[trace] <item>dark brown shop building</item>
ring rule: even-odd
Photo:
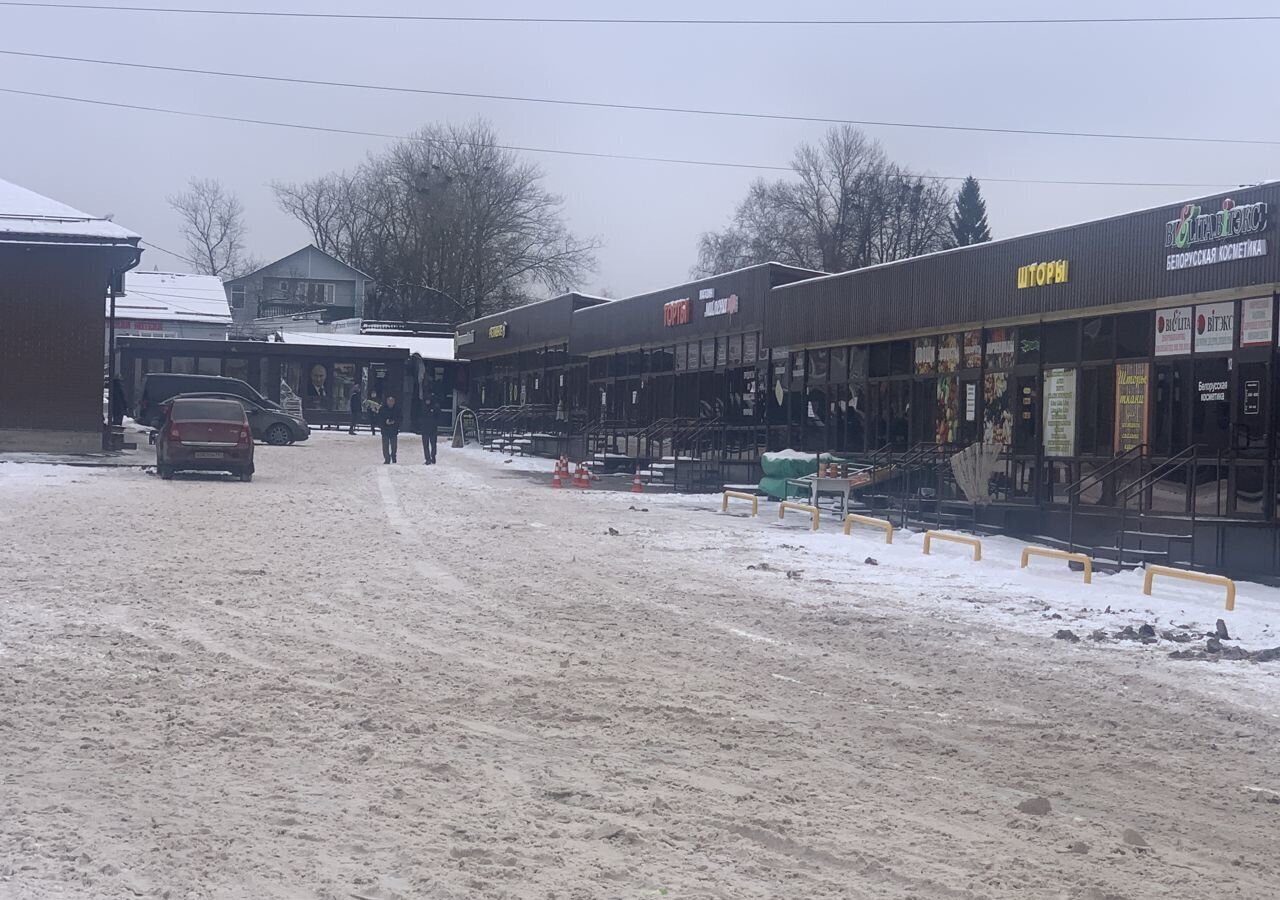
[[[1280,280],[1280,252],[1274,233],[1280,184],[1267,184],[1116,217],[840,274],[818,276],[784,267],[764,267],[575,311],[559,341],[588,370],[585,402],[569,411],[585,416],[588,429],[608,420],[639,431],[666,415],[695,416],[740,429],[745,437],[715,447],[724,464],[760,449],[826,450],[853,459],[926,446],[955,449],[981,440],[1004,448],[1003,466],[992,483],[995,502],[980,514],[1014,533],[1066,537],[1090,547],[1119,542],[1120,516],[1146,511],[1143,529],[1158,535],[1130,540],[1131,550],[1158,549],[1175,561],[1257,576],[1275,574],[1280,566],[1280,529],[1276,528],[1280,449],[1276,436],[1276,293]],[[728,284],[761,270],[771,272],[767,288]],[[942,484],[939,498],[964,500],[954,485]],[[684,300],[690,309],[671,315],[669,303]],[[727,310],[729,292],[737,293],[737,313]],[[670,371],[670,389],[654,391]],[[525,374],[517,359],[509,379]]]

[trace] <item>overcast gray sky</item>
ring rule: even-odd
[[[0,49],[456,90],[962,125],[1280,139],[1269,48],[1280,34],[1279,23],[895,27],[786,27],[345,22],[0,7]],[[305,230],[275,208],[268,185],[353,166],[385,141],[111,109],[0,93],[0,114],[8,126],[0,147],[0,176],[94,213],[108,213],[159,246],[182,252],[177,220],[164,201],[193,175],[218,178],[240,195],[248,210],[252,254],[273,259],[307,242]],[[826,126],[403,95],[141,71],[0,56],[0,86],[90,98],[401,134],[432,121],[487,117],[507,143],[539,147],[785,165],[797,142],[819,138]],[[1206,183],[1205,188],[983,184],[994,234],[1006,236],[1175,201],[1226,186],[1278,177],[1277,147],[1185,144],[867,128],[896,160],[927,174],[988,177]],[[686,281],[701,231],[722,227],[754,176],[750,170],[533,155],[545,171],[547,187],[562,194],[572,229],[604,240],[598,268],[581,288],[621,296]],[[1271,14],[1276,3],[1175,0],[1155,2],[787,2],[555,2],[462,2],[261,0],[261,4],[191,0],[191,6],[349,12],[769,18]],[[185,263],[148,249],[142,266],[184,271]]]

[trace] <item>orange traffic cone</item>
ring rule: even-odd
[[[590,488],[590,475],[584,462],[580,462],[575,477],[574,486],[580,488],[586,489]]]
[[[637,465],[631,488],[631,493],[643,493],[643,485],[641,480],[639,463]]]
[[[557,460],[553,474],[551,485],[552,489],[560,489],[563,487],[562,474],[568,474],[564,469],[564,459]]]

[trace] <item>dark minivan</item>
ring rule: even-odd
[[[163,421],[165,413],[164,404],[176,395],[192,393],[209,393],[238,396],[271,410],[282,411],[278,405],[260,394],[247,383],[239,379],[220,376],[168,373],[149,373],[144,375],[133,418],[142,425],[158,428]]]

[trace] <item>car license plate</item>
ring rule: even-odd
[[[223,452],[219,451],[212,451],[208,452],[196,452],[193,456],[197,459],[222,459],[224,456]]]

